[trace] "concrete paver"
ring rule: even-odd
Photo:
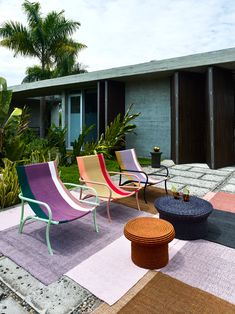
[[[182,171],[186,170],[188,170],[193,167],[189,165],[183,165],[185,164],[181,165],[175,165],[171,167],[172,169],[179,170],[184,170]]]
[[[199,172],[188,171],[184,170],[175,169],[175,167],[173,167],[169,169],[169,174],[171,178],[174,176],[180,176],[190,178],[194,178],[196,179],[202,177],[203,174]]]
[[[29,314],[29,312],[25,309],[11,297],[9,297],[1,301],[0,302],[0,314]]]
[[[29,273],[21,267],[16,264],[8,258],[6,257],[0,259],[0,279],[10,287],[16,293],[23,298],[25,298],[29,293],[29,291],[32,291],[38,288],[43,288],[44,286],[42,283],[35,278]]]
[[[230,174],[230,171],[224,170],[217,170],[207,169],[200,167],[193,167],[189,170],[195,172],[200,172],[204,174],[218,175],[226,177],[226,176]]]
[[[210,189],[206,188],[200,187],[189,185],[187,186],[189,190],[191,195],[196,195],[194,196],[202,197],[206,195],[206,194],[210,192]],[[182,190],[179,191],[182,192],[183,192],[183,188]]]
[[[43,312],[49,314],[62,314],[70,312],[77,307],[85,302],[85,304],[87,299],[92,297],[92,295],[89,291],[85,289],[69,278],[64,275],[61,279],[56,282],[44,287],[45,288],[39,288],[35,290],[29,295],[27,296],[26,301],[29,301],[38,311]],[[98,302],[96,297],[93,296],[94,302],[92,303]]]
[[[189,166],[190,168],[194,167],[206,169],[210,169],[208,165],[204,163],[192,163],[188,164],[184,164],[184,166]]]
[[[230,178],[227,182],[227,183],[231,184],[235,184],[235,177]]]
[[[201,179],[188,178],[179,176],[175,176],[169,181],[179,183],[187,185],[192,185],[197,187],[201,187],[210,189],[214,189],[218,183],[210,181],[200,180]]]
[[[221,190],[226,192],[235,193],[235,185],[233,184],[228,184],[224,185],[221,189]]]
[[[199,179],[209,181],[222,182],[224,180],[224,176],[221,176],[209,174],[204,174],[206,175],[201,176],[201,178]]]
[[[171,182],[171,180],[168,180],[167,183],[167,189],[170,191],[171,190],[173,185],[177,188],[176,189],[180,190],[184,188],[185,186],[185,184],[175,183],[176,182]],[[164,182],[162,182],[158,184],[157,183],[156,187],[164,189],[165,187]]]

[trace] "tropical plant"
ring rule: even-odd
[[[188,195],[189,195],[190,191],[188,187],[189,186],[185,186],[183,189],[183,194]]]
[[[4,131],[4,126],[7,120],[9,110],[12,97],[12,91],[7,90],[7,83],[5,79],[1,77],[0,78],[0,152],[1,156],[3,155],[3,151]]]
[[[6,21],[0,29],[0,35],[3,39],[0,41],[0,45],[14,51],[15,56],[20,55],[34,57],[38,58],[40,62],[40,66],[29,68],[28,67],[26,81],[39,80],[51,77],[53,71],[57,66],[60,67],[65,58],[71,63],[76,60],[76,58],[80,50],[87,46],[75,41],[70,37],[79,27],[81,23],[70,20],[64,18],[64,11],[57,12],[53,11],[47,14],[45,18],[43,17],[40,11],[41,7],[39,2],[32,2],[25,0],[22,5],[24,11],[27,17],[28,26],[24,26],[20,22]]]
[[[97,142],[85,143],[84,148],[84,153],[86,154],[103,153],[108,159],[112,156],[114,151],[123,148],[125,145],[125,135],[129,133],[133,132],[137,125],[129,123],[140,115],[140,113],[132,114],[130,113],[134,104],[131,104],[123,118],[122,118],[120,113],[116,116],[114,120],[107,126],[104,134],[103,132]]]
[[[2,172],[2,176],[0,179],[0,208],[4,208],[15,205],[15,204],[19,203],[19,200],[18,195],[20,191],[18,180],[18,178],[16,170],[15,163],[6,158],[3,159],[4,166],[1,172]]]
[[[12,91],[7,90],[7,84],[5,78],[0,78],[0,158],[6,157],[11,160],[14,161],[21,159],[24,151],[24,133],[28,126],[29,116],[27,112],[26,108],[20,109],[16,108],[9,114]]]
[[[66,161],[66,147],[65,138],[67,130],[66,128],[63,128],[59,126],[57,126],[53,123],[49,129],[48,132],[47,136],[48,146],[51,150],[54,147],[58,148],[58,150],[60,154],[60,161],[63,165]]]
[[[88,127],[85,124],[82,129],[82,133],[79,135],[78,139],[74,141],[73,146],[73,161],[75,161],[77,156],[81,155],[82,146],[84,145],[86,136],[88,135],[95,126],[94,124],[93,124]]]

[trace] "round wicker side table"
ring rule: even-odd
[[[131,259],[137,266],[148,269],[156,269],[161,268],[167,265],[169,259],[168,252],[168,243],[174,239],[175,233],[174,228],[171,223],[161,219],[149,217],[139,217],[128,221],[124,228],[124,234],[127,239],[131,241]]]

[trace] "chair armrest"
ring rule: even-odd
[[[79,199],[82,203],[85,203],[97,206],[101,203],[100,202],[99,200],[97,191],[93,188],[88,186],[75,184],[73,183],[66,183],[68,182],[62,184],[71,186],[76,187],[77,187],[84,190],[89,190],[93,191],[95,198],[95,202],[91,202]]]
[[[126,176],[131,175],[127,172],[120,172],[108,171],[109,174],[113,174],[126,175]],[[134,176],[136,179],[136,184],[137,182],[139,187],[140,187],[140,183],[141,183],[138,177],[139,176],[133,175],[131,176]]]
[[[79,180],[84,183],[86,184],[87,183],[93,184],[95,185],[104,186],[108,189],[109,193],[110,196],[109,196],[111,199],[112,191],[111,189],[108,185],[108,184],[96,181],[93,181],[83,180],[80,176]]]
[[[44,208],[45,206],[48,212],[48,216],[49,220],[55,223],[56,223],[56,222],[52,220],[52,212],[49,205],[47,203],[39,201],[34,199],[28,198],[23,196],[21,192],[19,195],[19,197],[20,199],[28,202],[29,203],[33,203],[44,206]]]

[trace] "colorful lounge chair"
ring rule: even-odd
[[[136,195],[136,200],[139,211],[140,210],[138,198],[138,192],[140,188],[140,185],[138,185],[138,178],[136,178],[137,186],[127,186],[128,190],[129,189],[133,191],[128,191],[122,188],[113,182],[109,174],[121,174],[118,172],[109,172],[107,171],[104,159],[103,154],[96,154],[98,155],[82,156],[77,157],[77,161],[80,174],[80,181],[85,183],[87,186],[94,187],[96,190],[100,199],[107,201],[107,213],[109,221],[111,222],[110,211],[110,202],[113,200],[117,200],[123,198],[128,197],[134,194]]]
[[[168,195],[167,186],[168,172],[168,168],[165,166],[161,165],[161,168],[165,168],[166,174],[158,173],[154,173],[148,174],[144,171],[143,170],[138,161],[136,154],[135,149],[126,149],[128,150],[117,151],[115,152],[118,164],[121,172],[125,171],[129,173],[128,178],[128,180],[122,183],[122,175],[120,175],[119,185],[122,186],[131,182],[135,182],[136,180],[136,176],[137,176],[140,183],[144,184],[144,199],[147,204],[146,195],[146,190],[147,186],[159,184],[159,183],[164,181],[165,185],[165,190]],[[153,179],[148,176],[157,176],[157,178]]]
[[[95,196],[95,200],[92,202],[78,199],[64,186],[66,185],[78,187],[82,190],[88,188],[84,186],[80,186],[72,183],[65,183],[63,184],[59,177],[55,161],[48,162],[21,166],[17,166],[17,170],[21,191],[19,197],[22,202],[22,206],[20,222],[19,232],[22,233],[24,225],[27,220],[37,220],[47,222],[46,233],[46,241],[49,253],[53,255],[49,237],[50,225],[55,225],[68,222],[83,217],[89,213],[93,213],[93,219],[96,232],[98,232],[98,227],[96,223],[96,208],[99,204],[98,196],[95,190],[91,188],[91,193]],[[29,216],[24,219],[24,202],[27,201],[34,212],[36,216]]]

